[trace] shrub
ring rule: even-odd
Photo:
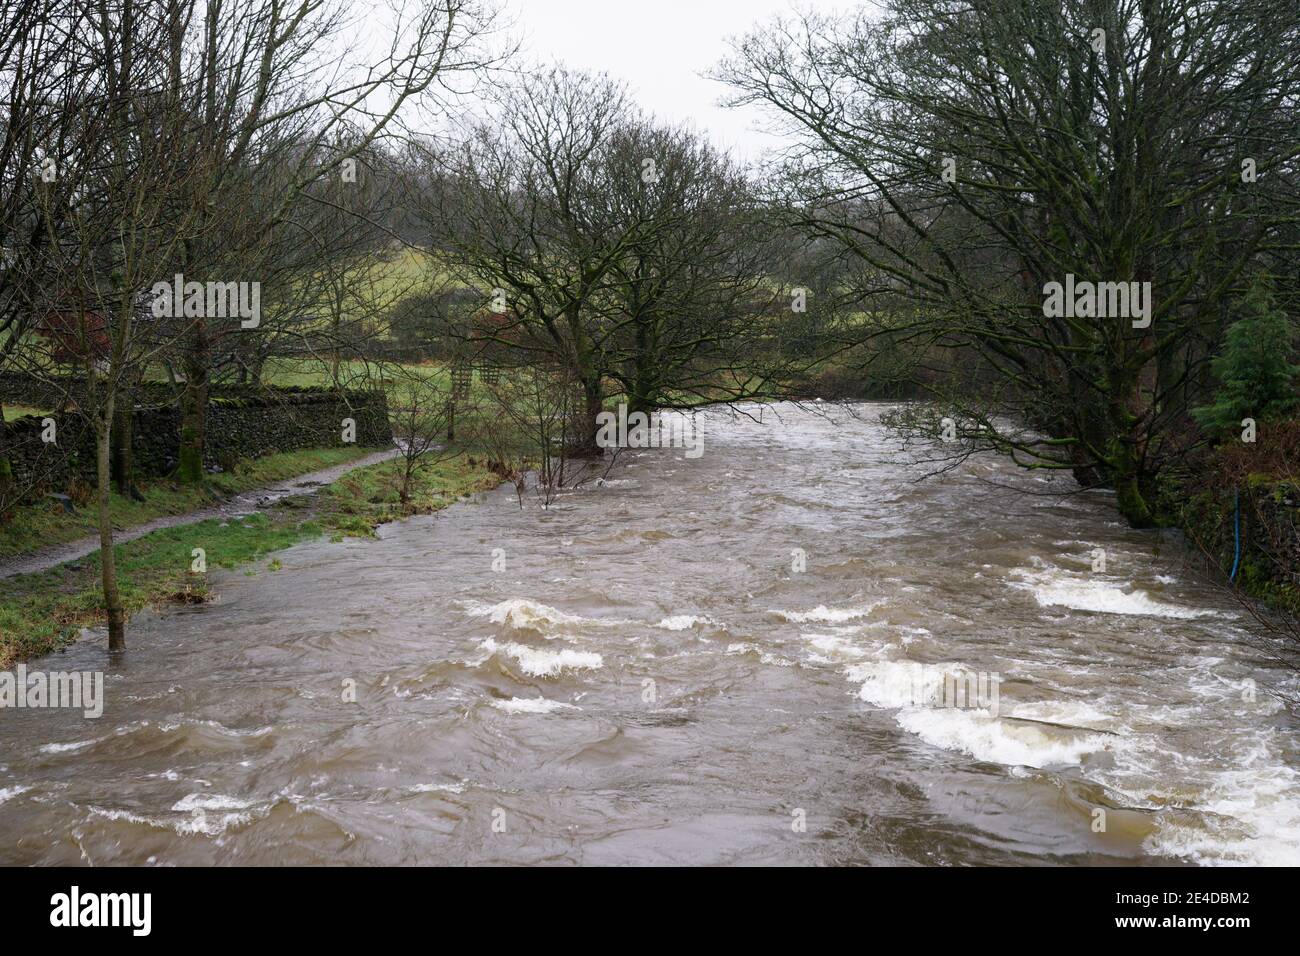
[[[1239,428],[1243,419],[1252,418],[1258,421],[1282,418],[1300,402],[1296,392],[1296,377],[1300,370],[1292,361],[1294,327],[1288,315],[1274,306],[1266,288],[1257,280],[1240,304],[1242,316],[1227,329],[1223,350],[1212,362],[1212,369],[1220,384],[1211,404],[1193,409],[1193,417],[1207,430],[1220,434]]]

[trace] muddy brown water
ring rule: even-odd
[[[308,543],[279,554],[283,570],[216,575],[217,603],[137,618],[125,659],[110,662],[97,636],[31,667],[106,672],[106,713],[96,721],[69,710],[0,710],[0,862],[14,864],[788,863],[793,864],[1300,863],[1300,768],[1295,721],[1268,691],[1297,689],[1269,660],[1267,641],[1187,561],[1173,539],[1124,528],[1105,495],[1023,495],[1059,487],[983,457],[935,479],[877,423],[883,405],[854,409],[766,408],[761,424],[723,409],[700,415],[705,453],[694,461],[673,448],[622,453],[605,482],[564,494],[546,510],[504,488],[441,513],[383,527],[380,540]],[[949,673],[996,677],[999,697],[945,706],[916,690]],[[1106,552],[1106,571],[1093,571],[1095,548]]]

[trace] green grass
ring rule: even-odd
[[[192,572],[193,548],[204,548],[207,570],[248,568],[245,573],[259,573],[253,565],[272,553],[328,532],[335,539],[350,535],[370,536],[380,523],[409,514],[437,511],[464,495],[495,486],[497,479],[480,463],[463,457],[430,464],[421,470],[410,507],[398,503],[398,460],[359,469],[322,490],[303,511],[303,499],[285,499],[269,511],[230,521],[212,520],[158,531],[114,547],[124,605],[130,615],[146,607],[177,603],[202,603],[213,595],[207,574]],[[0,669],[20,660],[46,654],[75,639],[82,628],[103,624],[98,551],[71,566],[66,564],[44,572],[0,580]],[[280,571],[280,561],[274,558],[259,570]]]
[[[316,321],[305,324],[304,328],[318,330],[328,328],[336,312],[344,321],[357,320],[368,322],[376,315],[385,313],[404,298],[457,285],[451,276],[445,257],[431,250],[401,247],[359,257],[345,264],[337,264],[327,273],[304,275],[297,284],[303,309],[318,316]],[[334,291],[340,284],[347,290],[341,301],[333,299]],[[315,297],[308,290],[316,290]]]
[[[229,568],[255,560],[269,552],[289,546],[320,531],[308,523],[280,525],[266,515],[256,514],[228,523],[213,520],[162,530],[115,547],[122,598],[128,614],[167,601],[193,604],[208,599],[206,575],[190,572],[193,548],[204,548],[207,568]],[[0,580],[0,667],[18,660],[47,653],[75,638],[82,628],[103,623],[100,584],[100,563],[98,551],[71,568],[66,564],[45,572]]]
[[[449,370],[443,363],[404,364],[398,372],[385,374],[381,365],[359,361],[344,361],[340,363],[339,378],[343,388],[366,389],[382,383],[391,400],[403,382],[413,376],[434,380],[441,389],[449,385]],[[329,359],[318,359],[271,357],[267,359],[263,371],[263,380],[267,385],[282,387],[332,387],[331,366]]]
[[[277,454],[237,464],[232,471],[208,476],[208,488],[179,484],[163,479],[142,483],[140,487],[147,500],[139,502],[115,494],[111,496],[110,511],[115,528],[126,529],[165,516],[186,513],[212,504],[217,496],[231,496],[265,484],[330,467],[364,456],[369,450],[349,447],[305,450]],[[0,558],[7,558],[43,547],[65,543],[96,534],[98,529],[97,513],[87,487],[78,496],[82,504],[74,514],[66,514],[60,506],[50,503],[31,504],[15,508],[9,521],[0,528]]]
[[[425,250],[405,247],[379,257],[374,264],[360,270],[375,289],[383,303],[389,307],[413,290],[422,286],[436,288],[446,285],[452,281],[445,262],[439,254]]]
[[[49,413],[45,410],[21,405],[6,405],[3,410],[4,412],[4,420],[8,422],[24,416],[43,416]]]
[[[321,522],[337,539],[347,535],[372,535],[378,525],[412,515],[432,513],[454,502],[460,497],[496,486],[499,480],[477,458],[460,455],[444,461],[432,461],[419,465],[413,478],[412,493],[406,506],[400,502],[401,478],[404,462],[398,458],[349,473],[322,491]]]
[[[262,381],[269,386],[284,387],[323,387],[332,385],[329,362],[323,360],[270,357],[265,362]],[[340,363],[340,378],[345,386],[358,387],[364,383],[368,372],[365,363],[350,361]]]

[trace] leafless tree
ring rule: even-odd
[[[577,73],[556,67],[527,76],[500,97],[496,115],[473,126],[466,139],[447,151],[426,150],[420,207],[433,244],[464,283],[483,292],[482,312],[493,321],[474,326],[478,342],[491,342],[518,364],[530,361],[567,369],[584,394],[584,426],[573,435],[577,451],[598,454],[596,420],[613,385],[637,408],[684,406],[775,393],[785,372],[775,333],[789,317],[791,297],[770,278],[776,244],[743,170],[690,131],[658,124],[631,107],[622,88],[603,76]]]
[[[219,158],[208,181],[195,181],[190,203],[199,214],[239,206],[245,214],[223,235],[203,230],[206,242],[187,241],[177,271],[222,279],[267,266],[266,250],[285,247],[272,237],[296,230],[306,202],[333,203],[329,189],[312,189],[325,181],[353,182],[365,178],[359,159],[398,123],[403,110],[418,103],[431,110],[441,104],[449,84],[474,76],[494,58],[484,45],[496,12],[483,0],[427,0],[397,5],[388,16],[375,18],[370,9],[329,0],[285,8],[278,0],[239,0],[219,5],[185,2],[195,41],[189,55],[204,84],[188,107],[203,118],[203,153]],[[207,400],[215,337],[205,322],[195,322],[184,352],[185,388],[183,439],[178,478],[201,481]],[[349,35],[363,16],[371,27],[390,34],[380,47],[388,52],[377,62],[349,47]],[[334,246],[319,234],[311,237],[319,264],[331,254]]]
[[[741,40],[718,74],[735,86],[737,103],[760,103],[796,138],[779,180],[793,220],[806,234],[836,243],[864,266],[862,338],[888,333],[925,356],[961,351],[977,364],[982,390],[948,388],[949,376],[934,384],[971,449],[993,448],[1032,468],[1072,471],[1084,484],[1109,484],[1126,519],[1140,527],[1157,520],[1151,502],[1158,476],[1188,454],[1186,412],[1206,378],[1206,364],[1251,273],[1268,270],[1294,308],[1298,291],[1294,255],[1300,128],[1300,16],[1294,5],[1190,0],[981,0],[956,6],[939,0],[890,0],[879,14],[778,21]],[[1058,315],[1043,307],[1047,285],[1072,276],[1086,283],[1150,283],[1150,300],[1139,315],[1085,307]]]

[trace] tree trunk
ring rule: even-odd
[[[648,416],[655,410],[651,398],[651,374],[638,359],[631,384],[628,389],[627,402],[629,415],[635,412],[642,412]]]
[[[4,420],[3,403],[0,401],[0,515],[9,510],[11,489],[14,483],[11,463],[5,453],[3,428]]]
[[[1116,477],[1114,481],[1118,509],[1133,528],[1148,528],[1155,527],[1157,522],[1142,490],[1138,475],[1130,474]]]
[[[604,395],[600,376],[585,378],[582,384],[583,406],[580,423],[582,430],[574,439],[571,454],[575,457],[600,457],[604,451],[597,442],[599,427],[597,416],[603,411]]]
[[[1142,480],[1141,436],[1139,426],[1128,409],[1126,402],[1111,407],[1109,416],[1110,438],[1108,445],[1108,478],[1116,493],[1118,510],[1133,528],[1150,528],[1157,523],[1146,498]]]
[[[333,324],[332,343],[331,366],[331,380],[333,387],[336,391],[340,390],[340,370],[341,360],[339,342],[339,320],[336,313]]]
[[[133,387],[119,391],[115,399],[115,407],[111,438],[111,467],[113,483],[119,495],[139,500],[143,498],[134,485],[134,466],[132,448],[134,428],[134,416],[135,394]]]
[[[650,397],[652,374],[652,361],[648,331],[643,323],[638,323],[636,327],[636,349],[633,359],[633,374],[628,396],[628,413],[641,412],[648,415],[654,410],[650,404]]]
[[[572,338],[571,371],[573,376],[581,386],[582,392],[581,418],[574,414],[575,427],[580,429],[569,444],[568,453],[575,457],[599,457],[603,451],[597,443],[599,428],[596,417],[603,409],[604,398],[602,376],[598,367],[598,357],[585,330],[581,327],[579,307],[576,303],[566,309],[566,322]]]
[[[10,499],[14,482],[11,461],[0,452],[0,514],[7,512],[11,503]]]
[[[113,532],[110,508],[110,446],[113,403],[110,399],[103,415],[97,415],[95,423],[96,432],[98,509],[98,517],[103,595],[108,622],[108,647],[111,652],[125,650],[125,618],[118,585],[113,546]]]
[[[208,372],[206,331],[201,320],[196,323],[192,346],[186,361],[186,382],[182,402],[182,412],[179,460],[176,472],[176,479],[184,483],[196,484],[204,481],[203,460],[206,438],[206,419],[208,392]]]
[[[1157,518],[1148,501],[1143,477],[1147,456],[1147,444],[1157,387],[1157,367],[1153,358],[1134,369],[1133,373],[1120,379],[1116,397],[1109,410],[1114,487],[1120,512],[1133,528],[1147,528],[1157,526]],[[1150,346],[1149,332],[1141,344]]]

